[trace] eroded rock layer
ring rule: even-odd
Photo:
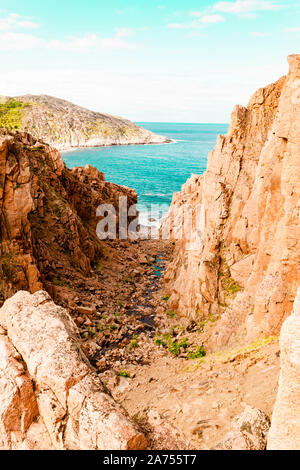
[[[290,69],[288,75],[275,83],[259,90],[252,97],[247,108],[237,106],[233,112],[229,133],[225,136],[219,136],[215,149],[209,154],[206,172],[201,176],[192,176],[183,187],[181,193],[175,194],[165,225],[171,222],[172,236],[176,243],[174,259],[166,274],[166,284],[171,296],[169,301],[172,308],[180,313],[197,319],[211,315],[219,319],[214,325],[209,343],[211,348],[216,349],[239,339],[278,334],[284,320],[291,312],[297,288],[300,281],[300,54],[288,57]],[[180,240],[176,240],[179,218],[177,209],[189,207],[199,216],[193,219],[193,228]]]
[[[80,449],[85,450],[102,449],[116,449],[123,450],[144,449],[148,446],[146,439],[130,420],[123,409],[105,392],[104,387],[81,350],[77,327],[65,309],[56,306],[46,292],[40,291],[32,295],[25,291],[21,291],[6,301],[0,312],[0,449]]]
[[[61,285],[72,287],[72,281],[79,276],[83,277],[90,276],[92,267],[98,263],[105,249],[105,243],[99,240],[96,234],[96,228],[99,218],[95,216],[97,208],[100,204],[107,203],[113,204],[118,217],[119,196],[127,197],[128,206],[137,203],[136,191],[104,181],[104,174],[90,166],[69,170],[63,162],[58,151],[37,141],[27,133],[10,134],[4,131],[0,136],[0,292],[3,300],[21,289],[28,290],[32,293],[44,287],[55,299],[55,288]]]

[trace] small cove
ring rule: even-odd
[[[173,193],[180,191],[181,187],[192,174],[202,174],[206,169],[208,153],[214,148],[218,134],[226,134],[228,128],[228,124],[164,123],[137,123],[145,128],[174,140],[174,143],[159,145],[116,146],[108,147],[86,148],[62,153],[62,157],[69,168],[90,164],[105,173],[106,180],[118,184],[134,188],[138,195],[138,209],[140,213],[140,221],[142,225],[153,225],[157,226],[163,212],[167,211],[172,199]],[[152,206],[151,216],[153,220],[149,222],[149,211]]]

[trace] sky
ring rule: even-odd
[[[28,94],[46,94],[66,99],[87,108],[125,117],[134,121],[228,123],[234,104],[246,105],[251,95],[255,90],[276,80],[288,71],[286,55],[300,52],[300,0],[232,0],[228,1],[208,0],[50,0],[0,0],[0,94],[10,96]]]

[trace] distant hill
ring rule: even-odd
[[[66,150],[70,148],[119,145],[169,143],[170,139],[157,135],[132,123],[131,121],[104,113],[95,112],[73,104],[65,100],[45,95],[26,95],[13,97],[2,97],[0,105],[0,126],[12,130],[27,131],[37,139],[42,140],[60,150]]]

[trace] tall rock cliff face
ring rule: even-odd
[[[10,98],[4,97],[0,106],[0,127],[27,132],[34,136],[37,140],[41,140],[60,150],[66,150],[79,147],[86,147],[139,144],[158,144],[171,142],[170,140],[138,126],[126,119],[103,113],[94,112],[73,104],[68,101],[45,95],[26,95]]]
[[[250,100],[247,108],[237,106],[233,112],[229,133],[225,136],[219,136],[215,149],[209,154],[206,172],[201,176],[193,175],[174,198],[165,225],[171,224],[175,247],[174,259],[166,274],[166,286],[170,293],[170,306],[181,314],[200,319],[212,315],[218,319],[212,330],[210,346],[214,349],[245,337],[249,339],[262,335],[278,334],[284,320],[291,312],[296,291],[300,282],[300,54],[288,57],[290,69],[289,74],[271,85],[257,91]],[[193,228],[186,232],[181,240],[176,240],[179,218],[178,211],[189,206],[193,209]]]
[[[103,203],[112,203],[118,209],[119,196],[127,196],[128,206],[137,203],[137,196],[134,190],[105,181],[104,174],[91,167],[68,169],[63,162],[58,151],[35,140],[31,135],[24,133],[11,134],[4,131],[0,136],[0,290],[2,300],[9,297],[21,289],[34,292],[44,287],[53,296],[55,286],[62,284],[71,285],[75,278],[90,276],[92,267],[99,262],[105,249],[105,242],[100,241],[96,235],[96,226],[99,219],[96,215],[96,208]]]
[[[279,381],[279,389],[273,413],[271,427],[268,438],[268,450],[300,450],[300,347],[300,287],[294,303],[293,313],[285,321],[282,327],[280,337],[281,359],[281,371]]]

